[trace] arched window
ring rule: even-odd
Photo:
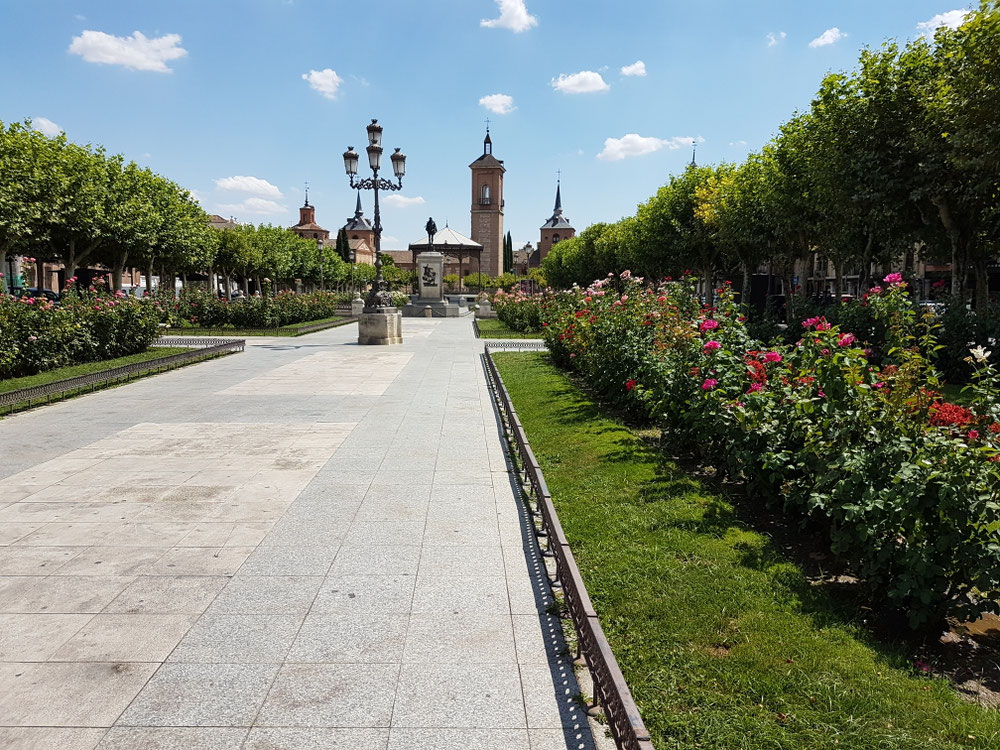
[[[552,235],[552,243],[553,245],[559,242],[561,237],[557,233]]]
[[[481,190],[481,205],[487,205],[491,203],[490,189],[488,184],[483,184]]]
[[[359,239],[359,236],[356,234],[352,236],[352,239],[356,240]]]

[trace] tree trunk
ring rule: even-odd
[[[872,258],[874,241],[874,234],[868,233],[865,247],[862,254],[861,265],[859,272],[859,279],[858,281],[859,291],[865,291],[870,287]]]
[[[151,295],[153,291],[152,283],[153,273],[153,263],[151,259],[147,265],[145,273],[146,287],[147,294]]]
[[[782,274],[782,280],[784,288],[785,312],[786,323],[790,325],[792,321],[793,296],[795,292],[794,287],[794,262],[791,265],[784,268]]]
[[[842,263],[836,262],[834,263],[835,283],[835,300],[838,304],[842,301],[843,293],[843,267]]]
[[[227,301],[232,301],[232,292],[231,275],[228,271],[224,271],[223,273],[225,284],[225,293]]]
[[[745,261],[742,265],[743,276],[742,281],[742,285],[740,293],[740,302],[745,305],[749,305],[751,286],[752,281],[750,264]]]
[[[122,277],[128,254],[127,251],[116,258],[112,266],[112,272],[113,276],[112,283],[112,289],[119,292],[122,288]]]
[[[186,271],[182,271],[181,276],[182,285],[182,289],[186,289],[187,287],[187,276]]]
[[[985,314],[989,304],[989,279],[986,265],[986,261],[983,257],[978,257],[973,264],[975,275],[975,310],[981,315]]]
[[[250,296],[249,285],[249,278],[246,274],[242,278],[243,286],[243,290],[244,296],[248,298]]]

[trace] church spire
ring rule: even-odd
[[[693,140],[692,143],[692,159],[690,165],[692,167],[697,167],[698,165],[696,161],[696,156],[697,142]]]
[[[486,121],[486,135],[484,139],[484,155],[488,154],[492,154],[492,142],[489,129],[490,120],[488,118]]]
[[[363,215],[363,211],[361,203],[360,194],[360,189],[357,193],[357,199],[355,217],[356,219],[360,219]]]
[[[309,200],[309,189],[308,182],[305,182],[305,194],[304,207],[310,207]]]
[[[553,216],[562,216],[561,193],[561,180],[557,180],[557,188],[554,207]]]

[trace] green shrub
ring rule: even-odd
[[[881,363],[870,354],[871,342],[816,315],[796,324],[795,343],[770,347],[750,336],[744,316],[727,288],[720,290],[716,308],[700,308],[691,279],[652,288],[629,278],[628,272],[580,290],[519,299],[518,306],[533,304],[541,318],[554,361],[581,374],[603,396],[631,414],[661,426],[668,451],[685,450],[747,484],[750,494],[783,505],[788,512],[826,527],[832,550],[892,605],[906,612],[913,628],[937,628],[948,615],[968,620],[984,612],[1000,612],[1000,378],[981,349],[968,356],[976,397],[970,410],[945,404],[938,393],[939,377],[928,353],[937,351],[935,317],[916,308],[896,274],[868,296],[865,314],[871,317],[866,336],[882,337]]]
[[[85,290],[67,290],[58,306],[42,298],[20,297],[0,294],[0,379],[26,376],[72,364],[116,358],[145,351],[157,337],[159,313],[152,300],[140,300],[120,293],[110,293],[98,285]]]

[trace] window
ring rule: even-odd
[[[552,235],[552,243],[553,245],[559,242],[561,237],[557,233]]]
[[[491,201],[490,189],[488,184],[483,184],[481,190],[481,205],[489,205]]]

